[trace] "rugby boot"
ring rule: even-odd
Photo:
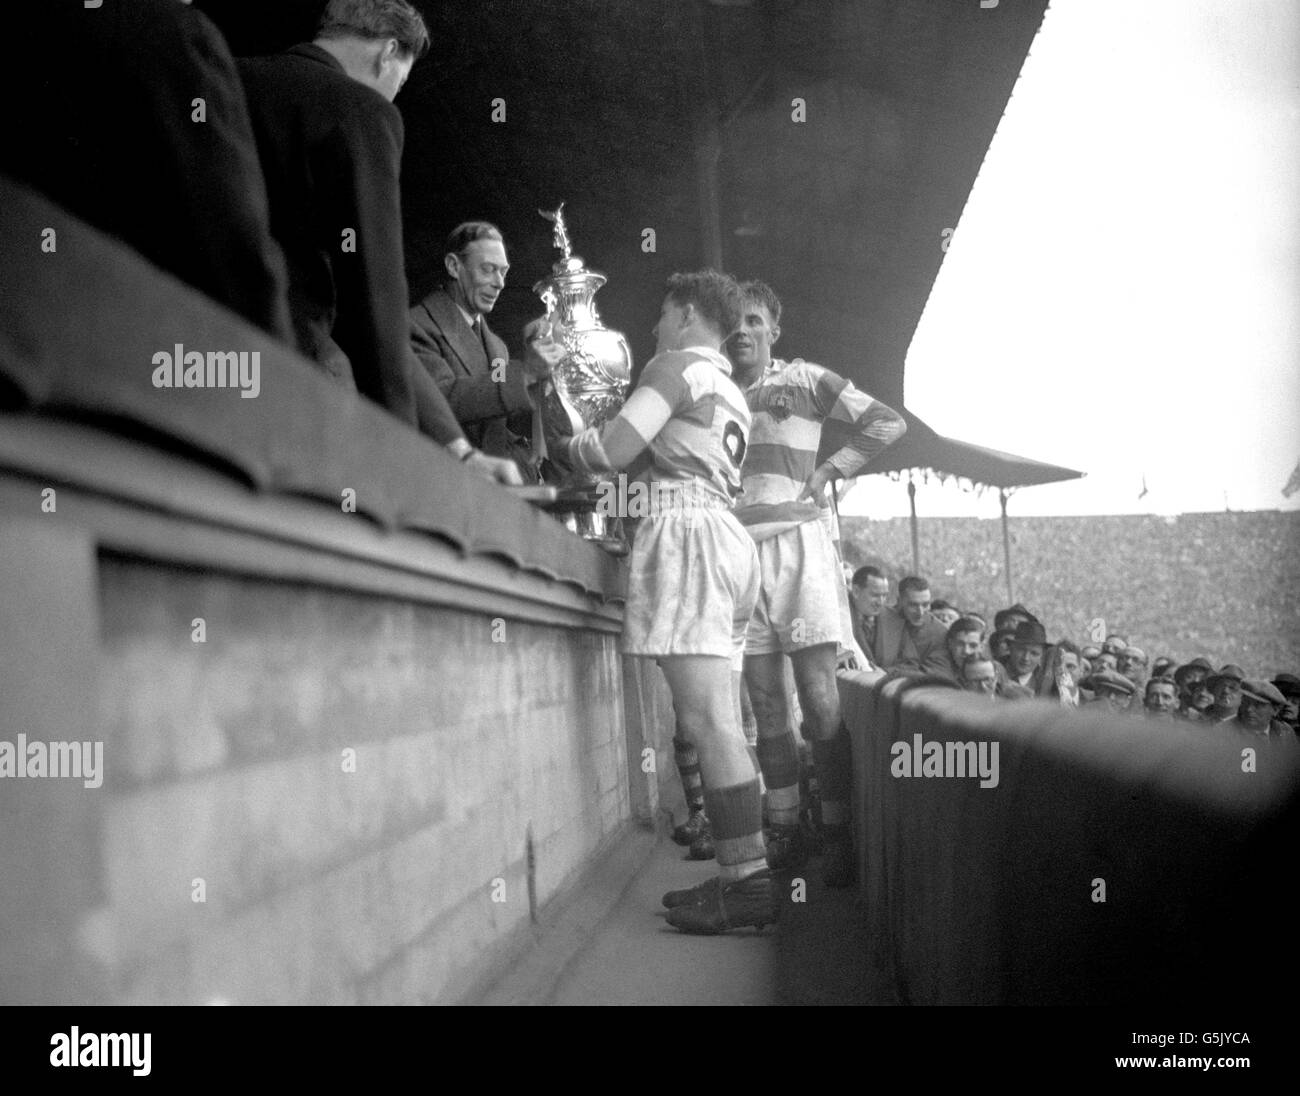
[[[714,859],[716,854],[714,843],[710,829],[706,829],[704,833],[697,837],[691,844],[686,857],[689,860],[701,861]]]
[[[856,876],[856,864],[850,826],[825,826],[825,845],[822,864],[822,876],[824,884],[829,887],[840,888],[850,887],[854,884]]]
[[[691,812],[686,822],[675,827],[671,839],[677,844],[683,846],[690,846],[702,832],[707,832],[709,824],[707,817],[702,809]]]
[[[724,883],[719,880],[711,891],[700,888],[702,901],[670,907],[667,917],[669,923],[684,933],[707,935],[721,934],[734,929],[751,926],[760,929],[776,921],[776,905],[771,870],[764,869],[741,880]]]
[[[807,861],[809,852],[802,826],[796,825],[773,825],[765,833],[768,867],[775,871],[795,871],[801,869]]]
[[[662,899],[663,905],[670,909],[684,905],[699,904],[711,900],[712,892],[717,890],[720,882],[720,877],[714,876],[694,887],[666,892]]]

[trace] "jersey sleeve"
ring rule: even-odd
[[[644,369],[640,383],[616,416],[601,427],[592,427],[570,438],[568,449],[569,461],[575,468],[589,473],[617,471],[628,467],[640,456],[669,421],[690,399],[689,386],[684,374],[693,359],[689,355],[672,352],[655,357]]]
[[[826,461],[845,479],[856,475],[872,458],[902,437],[907,429],[905,421],[897,411],[858,389],[850,381],[823,367],[810,367],[817,371],[814,378],[814,402],[823,417],[848,425],[854,432],[850,440]]]

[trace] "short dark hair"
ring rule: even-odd
[[[697,272],[672,274],[667,281],[667,297],[678,306],[692,305],[704,321],[715,328],[724,340],[741,325],[742,301],[740,288],[731,276],[709,269]]]
[[[930,589],[930,585],[927,579],[923,577],[914,575],[908,575],[900,580],[898,586],[898,593],[900,598],[904,596],[907,592],[914,590],[918,591]]]
[[[851,580],[851,585],[856,586],[865,586],[867,579],[872,578],[885,579],[885,576],[879,568],[873,565],[865,565],[858,568],[853,574]]]
[[[466,221],[456,226],[447,237],[443,252],[444,257],[453,254],[459,256],[464,253],[471,243],[483,239],[503,240],[502,232],[495,225],[485,221]]]
[[[1069,639],[1062,639],[1057,642],[1056,646],[1058,650],[1070,652],[1074,654],[1082,660],[1083,658],[1082,652],[1079,646]]]
[[[978,621],[968,616],[961,616],[949,626],[945,638],[950,641],[958,635],[969,632],[976,632],[983,636],[983,628]]]
[[[406,0],[328,0],[315,36],[325,39],[348,37],[360,37],[368,39],[396,39],[400,52],[419,60],[428,50],[430,41],[427,27],[420,13]]]
[[[747,301],[755,301],[763,305],[769,313],[774,324],[779,324],[782,310],[781,302],[773,290],[765,283],[754,278],[741,283],[739,287],[741,291],[743,299]]]

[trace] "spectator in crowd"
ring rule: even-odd
[[[1109,634],[1102,643],[1102,651],[1113,656],[1117,661],[1127,647],[1128,643],[1127,638],[1118,634]]]
[[[1213,704],[1213,696],[1206,682],[1209,675],[1213,673],[1213,667],[1207,659],[1199,657],[1178,668],[1173,675],[1180,692],[1180,704],[1179,713],[1182,718],[1189,720],[1200,720],[1204,712]]]
[[[854,607],[854,637],[865,655],[871,658],[878,625],[878,619],[886,607],[889,596],[889,583],[880,569],[872,565],[864,565],[854,572],[851,583],[851,597]]]
[[[240,59],[239,64],[270,199],[271,229],[285,253],[289,274],[289,303],[299,348],[342,386],[362,393],[399,419],[422,430],[484,475],[509,483],[522,482],[513,464],[481,454],[469,443],[440,390],[416,363],[409,343],[399,184],[404,122],[392,103],[430,39],[421,15],[404,0],[328,0],[315,39],[273,56]],[[547,351],[558,361],[559,348]]]
[[[1284,705],[1278,717],[1281,721],[1289,725],[1293,731],[1300,733],[1300,677],[1285,672],[1276,676],[1271,682],[1284,698]]]
[[[224,38],[207,16],[176,0],[135,0],[94,6],[48,1],[23,6],[26,40],[46,47],[12,51],[4,70],[12,83],[0,121],[0,170],[41,192],[76,217],[123,241],[148,260],[292,346],[284,256],[273,238],[266,183],[239,74]],[[52,63],[48,50],[58,50],[58,64]]]
[[[1092,672],[1096,659],[1101,653],[1100,647],[1094,644],[1081,647],[1081,673],[1080,680],[1088,676]]]
[[[517,465],[525,482],[538,482],[540,460],[532,449],[533,419],[529,372],[520,361],[510,361],[507,346],[488,325],[487,318],[504,288],[509,263],[502,235],[497,227],[481,220],[456,225],[444,244],[445,284],[435,289],[410,309],[410,338],[416,357],[448,400],[469,441],[488,455],[509,459]]]
[[[986,635],[988,631],[988,625],[986,620],[981,614],[971,610],[962,610],[959,615],[972,619],[978,623],[982,636]]]
[[[883,611],[877,616],[871,646],[864,648],[865,653],[883,670],[899,669],[927,673],[944,674],[948,664],[945,629],[929,615],[931,600],[928,580],[919,576],[907,576],[899,581],[897,605]]]
[[[1073,642],[1067,639],[1063,639],[1048,650],[1037,689],[1037,696],[1055,700],[1065,707],[1078,707],[1081,699],[1079,685],[1083,676],[1081,651]]]
[[[978,621],[970,617],[960,617],[948,627],[945,640],[949,663],[945,672],[960,684],[963,680],[961,670],[967,659],[981,652],[982,644],[982,632]]]
[[[936,599],[931,606],[931,616],[946,628],[950,627],[961,615],[960,611],[949,602],[942,599]]]
[[[1014,629],[995,628],[988,641],[989,651],[992,658],[1005,667],[1007,660],[1010,655],[1012,637],[1014,636]]]
[[[1245,679],[1245,673],[1241,668],[1233,664],[1226,664],[1217,673],[1209,676],[1205,682],[1213,695],[1213,704],[1202,714],[1207,721],[1218,723],[1225,722],[1236,717],[1240,704],[1242,683]]]
[[[1025,622],[1037,622],[1037,618],[1023,604],[1017,603],[1012,606],[998,611],[994,617],[994,630],[1006,630],[1013,632],[1018,624]]]
[[[1128,713],[1135,693],[1135,688],[1132,682],[1115,671],[1110,669],[1095,670],[1081,685],[1094,697],[1087,706],[1104,706],[1115,712]]]
[[[1237,729],[1278,740],[1294,738],[1291,728],[1276,717],[1285,703],[1285,697],[1271,682],[1259,680],[1241,682],[1239,706],[1235,720],[1231,721]]]
[[[1176,661],[1172,658],[1168,656],[1160,656],[1151,664],[1151,677],[1171,676],[1176,666]]]
[[[1102,650],[1095,656],[1090,661],[1093,673],[1103,669],[1113,672],[1118,672],[1118,663],[1117,656],[1110,651]]]
[[[998,671],[1001,667],[991,659],[977,653],[964,659],[961,664],[959,680],[963,690],[980,694],[991,700],[998,698],[1000,681]]]
[[[1138,693],[1143,692],[1147,674],[1148,656],[1144,650],[1134,645],[1127,645],[1117,660],[1117,671],[1134,683],[1135,689]]]
[[[1143,705],[1147,717],[1174,719],[1178,711],[1178,688],[1172,677],[1165,675],[1153,677],[1146,682]]]
[[[1047,641],[1046,632],[1041,624],[1035,620],[1019,622],[1011,640],[1009,657],[1006,664],[1009,680],[1037,694],[1042,676],[1041,668]]]

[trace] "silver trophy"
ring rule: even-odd
[[[601,426],[616,415],[625,402],[631,381],[632,355],[624,335],[603,325],[594,304],[595,293],[607,282],[604,275],[586,269],[581,258],[573,255],[561,205],[555,210],[538,212],[554,224],[553,243],[563,254],[549,275],[532,287],[545,304],[552,337],[563,347],[565,355],[542,385],[539,416],[543,441],[548,451],[586,428]],[[574,532],[591,540],[622,543],[611,518],[596,507],[600,481],[577,472],[564,476],[555,513]]]

